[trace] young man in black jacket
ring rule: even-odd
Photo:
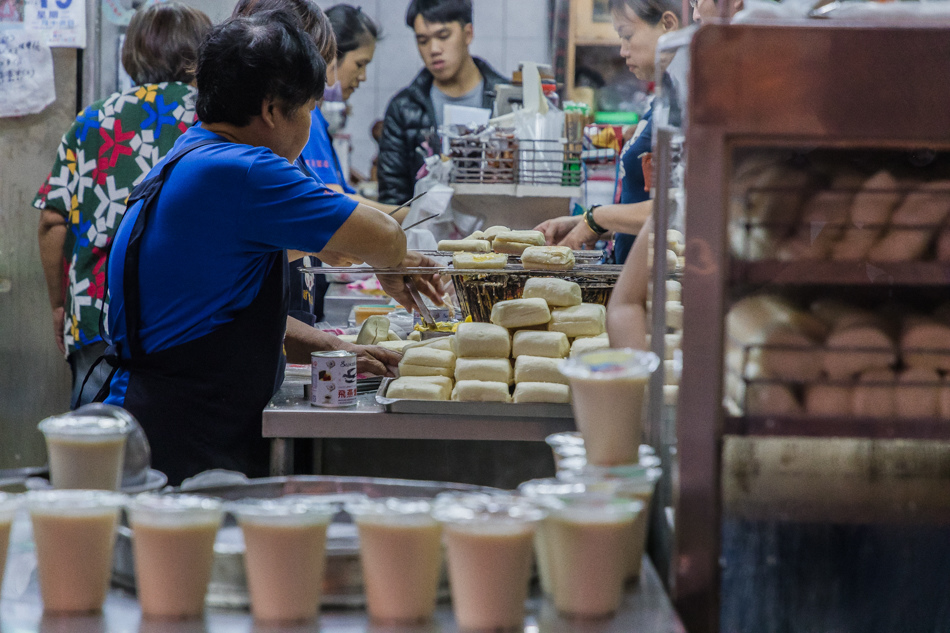
[[[417,150],[425,140],[434,139],[443,119],[443,105],[449,104],[485,108],[492,108],[496,84],[508,81],[482,60],[471,56],[469,49],[473,36],[471,0],[412,0],[407,10],[406,25],[414,31],[418,49],[425,66],[410,85],[398,93],[389,103],[385,117],[378,162],[379,201],[388,204],[400,204],[412,198],[417,173],[425,160]],[[439,151],[439,147],[432,147],[432,151]]]

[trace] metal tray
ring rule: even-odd
[[[574,418],[571,404],[542,403],[467,402],[411,400],[386,398],[386,393],[393,378],[383,378],[376,396],[377,403],[384,405],[388,412],[397,413],[444,415],[532,418]]]
[[[349,497],[414,497],[431,498],[442,492],[455,491],[491,491],[495,489],[462,484],[424,481],[328,476],[292,476],[256,479],[244,484],[192,488],[187,492],[220,498],[227,501],[272,498],[294,495],[331,495],[337,502]],[[334,518],[328,531],[327,560],[321,605],[358,608],[365,605],[357,532],[349,515],[341,511]],[[244,547],[242,535],[232,516],[228,514],[217,536],[212,574],[206,601],[208,607],[236,609],[247,609],[249,605],[243,557]],[[113,584],[131,591],[135,590],[134,565],[130,530],[125,524],[118,527],[113,564]],[[439,598],[448,597],[447,579],[444,568]]]

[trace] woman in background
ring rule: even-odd
[[[591,207],[582,215],[557,218],[544,222],[535,228],[545,233],[548,243],[580,249],[586,244],[591,246],[611,230],[615,233],[614,255],[617,264],[624,264],[637,234],[643,232],[643,225],[652,212],[652,204],[646,186],[640,155],[651,152],[652,140],[652,107],[643,117],[633,136],[625,145],[620,155],[621,203]],[[613,25],[621,40],[620,53],[630,71],[639,79],[652,82],[656,76],[656,56],[658,39],[663,35],[678,30],[683,23],[679,16],[682,4],[676,0],[610,0],[609,4]]]
[[[326,15],[336,40],[336,46],[333,57],[328,59],[328,88],[324,100],[347,102],[360,84],[366,80],[366,69],[374,56],[379,29],[373,20],[360,9],[344,4],[339,4],[327,10]],[[310,139],[301,156],[307,166],[319,179],[332,188],[348,194],[357,193],[348,183],[330,137],[329,124],[318,106],[313,113]]]
[[[126,197],[195,121],[194,65],[199,45],[211,27],[211,21],[203,12],[171,1],[152,5],[138,11],[131,19],[122,49],[122,64],[136,85],[86,107],[63,137],[52,170],[32,204],[41,211],[39,223],[39,247],[51,305],[55,340],[70,365],[73,385],[70,406],[76,408],[91,401],[108,378],[108,367],[102,363],[93,371],[83,390],[83,382],[96,360],[105,352],[106,345],[99,333],[105,290],[106,257],[125,208]]]

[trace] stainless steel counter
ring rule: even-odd
[[[14,531],[0,603],[0,629],[5,633],[248,633],[258,631],[273,633],[293,633],[319,630],[325,633],[452,633],[458,630],[449,603],[440,603],[433,623],[413,626],[387,626],[371,622],[363,610],[324,609],[318,623],[311,622],[295,625],[262,625],[255,623],[247,611],[208,610],[203,620],[183,621],[144,620],[134,596],[120,589],[110,590],[102,615],[62,616],[43,615],[35,570],[36,563],[27,520],[18,520]],[[592,621],[570,620],[558,617],[549,601],[533,597],[529,602],[523,632],[528,633],[678,633],[684,632],[653,567],[645,559],[641,580],[628,591],[620,611],[612,619]]]
[[[357,438],[390,439],[543,441],[551,433],[576,430],[571,418],[532,418],[477,416],[453,416],[387,413],[383,406],[376,403],[373,394],[360,395],[356,406],[344,409],[328,409],[311,406],[303,397],[299,386],[289,386],[282,389],[263,411],[263,437],[274,438],[271,465],[271,475],[292,474],[292,438]]]

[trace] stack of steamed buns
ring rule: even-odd
[[[435,339],[407,349],[400,364],[400,377],[390,385],[386,397],[408,399],[465,401],[469,402],[570,403],[568,382],[558,369],[559,362],[567,356],[609,347],[606,332],[606,311],[603,305],[583,303],[580,286],[576,283],[554,278],[531,278],[526,283],[521,299],[502,301],[493,306],[490,323],[460,323],[454,336]]]

